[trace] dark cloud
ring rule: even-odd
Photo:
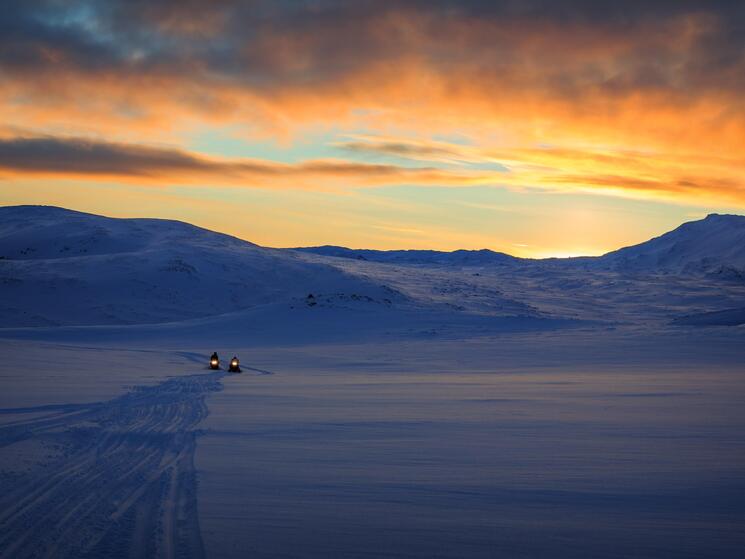
[[[366,64],[394,63],[402,57],[413,56],[436,68],[472,67],[495,79],[515,65],[545,66],[539,57],[546,57],[547,86],[572,96],[578,88],[592,85],[614,91],[643,88],[673,89],[690,93],[700,89],[741,90],[745,73],[745,3],[734,1],[614,1],[606,0],[398,1],[300,1],[94,0],[73,2],[7,0],[0,16],[0,71],[13,75],[72,70],[92,74],[133,72],[176,75],[188,82],[196,80],[239,83],[254,87],[305,86],[357,72]],[[590,55],[604,42],[627,42],[626,48]],[[523,48],[538,35],[549,33],[550,41],[537,49]],[[694,37],[681,37],[687,27],[702,26]],[[584,39],[576,37],[580,27],[588,32]],[[611,61],[613,74],[602,71]],[[582,40],[590,54],[582,57]]]
[[[13,171],[47,173],[69,173],[81,175],[101,175],[144,176],[157,175],[171,171],[206,171],[215,165],[184,152],[172,149],[103,142],[74,138],[34,137],[23,138],[0,139],[0,168]]]
[[[408,167],[389,164],[376,164],[330,159],[308,160],[292,164],[249,158],[215,159],[173,148],[65,137],[17,137],[0,139],[0,177],[31,177],[46,176],[117,181],[126,183],[139,182],[158,185],[183,184],[217,184],[276,189],[336,189],[352,187],[406,184],[434,186],[464,186],[480,184],[511,184],[544,188],[621,189],[627,192],[669,196],[712,196],[742,203],[745,193],[741,179],[734,177],[693,176],[675,166],[661,170],[655,178],[650,177],[644,162],[561,150],[548,150],[547,167],[539,166],[544,151],[535,151],[532,172],[523,177],[508,173],[496,173],[482,169],[449,169],[430,167]],[[423,146],[380,142],[380,153],[431,157],[457,154]],[[572,165],[562,165],[581,157],[607,163],[597,166],[594,172],[566,172]],[[510,159],[522,156],[519,150],[512,154],[504,153]],[[360,144],[361,149],[372,147]]]
[[[459,159],[463,155],[455,150],[443,147],[423,144],[422,145],[400,142],[368,142],[351,141],[336,144],[339,148],[354,152],[366,154],[389,155],[407,158],[438,159]]]
[[[3,175],[39,175],[167,181],[214,181],[286,187],[315,179],[315,186],[402,184],[459,185],[491,183],[496,155],[486,148],[502,152],[511,170],[495,179],[519,186],[559,186],[660,193],[672,197],[691,192],[742,202],[742,148],[745,135],[745,2],[730,0],[353,0],[5,0],[0,11],[0,135],[0,169]],[[178,149],[83,139],[87,137],[178,143],[211,127],[253,139],[285,141],[319,128],[354,140],[335,145],[360,154],[403,157],[441,168],[419,168],[328,160],[307,161],[291,165],[262,160],[212,158]],[[469,138],[474,150],[427,140],[455,132]],[[653,155],[628,157],[629,150]]]
[[[448,181],[450,174],[429,167],[407,168],[392,165],[372,164],[333,160],[311,160],[296,164],[285,164],[266,160],[250,159],[213,159],[172,148],[108,142],[77,138],[53,137],[17,137],[0,139],[0,170],[20,175],[63,175],[75,177],[108,177],[152,179],[157,182],[202,180],[209,178],[222,182],[256,184],[249,181],[300,179],[307,177],[319,177],[327,179],[351,179],[353,184],[382,180]],[[453,175],[453,179],[458,180],[463,175]]]

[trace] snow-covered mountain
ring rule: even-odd
[[[54,207],[19,206],[0,208],[0,326],[24,326],[151,323],[189,319],[219,314],[282,300],[307,297],[309,293],[335,293],[364,296],[374,300],[389,300],[396,296],[378,285],[322,263],[305,261],[294,252],[266,249],[245,241],[176,221],[153,219],[114,219]]]
[[[295,248],[297,251],[335,257],[386,263],[407,264],[459,265],[463,266],[505,264],[519,263],[522,259],[507,254],[486,249],[476,250],[459,250],[448,252],[429,250],[388,250],[352,249],[344,247],[325,245],[327,246]]]
[[[735,277],[745,270],[745,216],[712,214],[704,219],[685,223],[674,230],[640,244],[611,252],[596,260],[599,264],[621,270],[638,271],[664,271],[676,273],[707,273],[731,277]]]
[[[47,206],[0,207],[0,328],[39,326],[131,325],[200,321],[180,327],[181,336],[188,330],[229,332],[287,340],[291,329],[299,339],[325,331],[358,337],[363,331],[425,333],[470,329],[479,331],[539,329],[590,321],[612,322],[671,321],[683,316],[740,308],[745,284],[745,216],[714,216],[687,224],[658,238],[596,258],[528,260],[490,251],[381,251],[323,247],[304,249],[267,249],[242,240],[176,221],[153,219],[113,219]]]
[[[296,251],[340,258],[398,264],[422,264],[451,266],[480,266],[529,264],[542,262],[550,265],[591,267],[639,272],[707,273],[735,279],[745,279],[745,216],[711,214],[704,219],[685,223],[674,230],[640,244],[620,249],[598,257],[553,258],[542,261],[520,258],[486,249],[478,250],[459,250],[448,252],[429,250],[386,250],[353,249],[337,246],[299,247]]]

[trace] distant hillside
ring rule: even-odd
[[[362,294],[375,300],[389,299],[393,296],[380,286],[321,263],[306,262],[294,252],[267,249],[239,239],[176,221],[153,219],[113,219],[54,207],[34,206],[0,207],[0,327],[11,326],[154,323],[209,316],[282,300],[305,297],[312,292]]]
[[[712,214],[702,220],[685,223],[676,229],[643,243],[614,251],[600,257],[556,258],[541,260],[524,259],[485,249],[479,250],[457,250],[449,253],[431,250],[393,250],[387,251],[349,248],[333,246],[298,248],[293,250],[326,256],[386,263],[471,266],[508,265],[543,263],[550,265],[606,268],[631,272],[704,273],[738,281],[745,281],[745,216]]]
[[[571,326],[579,320],[645,320],[651,317],[666,321],[742,307],[740,290],[745,280],[745,217],[712,215],[701,221],[688,223],[658,238],[596,258],[527,260],[488,250],[443,252],[420,250],[375,251],[326,246],[302,249],[270,249],[181,222],[156,219],[115,219],[46,206],[0,207],[0,327],[157,324],[207,318],[224,330],[239,319],[222,316],[239,310],[241,329],[256,336],[270,330],[283,341],[288,328],[296,331],[299,340],[309,332],[332,328],[352,338],[364,329],[420,335],[466,325],[478,331],[539,329]],[[634,274],[683,273],[691,292],[669,294],[666,279],[636,281]],[[684,319],[681,324],[710,324],[712,320],[739,321],[740,312]],[[732,292],[703,294],[712,284],[711,277],[727,279]],[[605,270],[619,270],[619,278],[610,278]]]
[[[485,249],[479,250],[459,250],[448,252],[429,250],[391,250],[387,251],[366,249],[351,249],[343,247],[326,245],[328,246],[297,248],[293,250],[327,256],[387,263],[409,264],[463,265],[514,264],[522,259],[510,255]]]
[[[704,219],[685,223],[674,230],[643,243],[611,252],[597,259],[598,264],[620,270],[639,271],[666,271],[676,273],[705,273],[736,277],[745,269],[745,216],[711,214]]]

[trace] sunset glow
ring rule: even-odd
[[[743,7],[737,2],[394,2],[74,2],[12,2],[4,10],[0,40],[0,204],[52,204],[114,216],[151,216],[186,220],[270,246],[333,244],[372,248],[488,248],[525,256],[596,254],[644,240],[689,219],[715,211],[741,213],[745,205],[745,40]]]

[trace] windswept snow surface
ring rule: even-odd
[[[175,221],[109,219],[52,207],[0,208],[0,534],[0,557],[600,557],[740,557],[745,540],[745,327],[741,321],[745,289],[739,216],[711,216],[641,245],[597,258],[533,261],[484,252],[379,254],[375,251],[271,250]],[[205,370],[206,358],[215,349],[224,360],[237,353],[245,372],[239,376]]]
[[[745,540],[744,411],[745,386],[742,341],[719,335],[692,336],[676,331],[650,336],[559,331],[463,341],[423,341],[374,345],[312,346],[252,350],[252,361],[276,373],[272,376],[225,379],[225,390],[210,397],[211,414],[198,445],[200,523],[208,555],[216,557],[447,557],[655,558],[740,557]]]
[[[203,365],[212,348],[164,348],[157,338],[119,341],[125,349],[84,339],[57,344],[20,340],[0,341],[3,354],[26,356],[13,365],[1,363],[4,406],[0,410],[0,556],[5,557],[358,557],[379,556],[404,557],[739,557],[745,538],[745,477],[743,336],[740,328],[692,329],[669,327],[651,334],[645,331],[580,329],[514,333],[455,340],[438,337],[353,344],[305,343],[286,346],[216,347],[223,358],[238,353],[245,371],[241,376],[206,372]],[[81,386],[84,397],[76,399],[74,385]],[[80,366],[65,357],[78,353]]]
[[[196,428],[207,414],[205,395],[220,388],[219,375],[202,374],[174,378],[152,387],[143,387],[113,399],[101,402],[4,409],[13,418],[0,426],[0,448],[21,446],[28,443],[43,447],[44,457],[21,472],[4,471],[0,480],[0,549],[6,557],[203,557],[203,549],[196,505],[196,480],[194,466]]]

